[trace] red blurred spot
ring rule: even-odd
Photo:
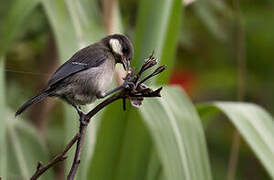
[[[171,77],[169,83],[169,84],[174,85],[178,85],[188,93],[191,94],[192,89],[195,87],[196,80],[196,76],[195,73],[185,69],[176,69],[172,72]]]

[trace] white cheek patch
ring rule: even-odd
[[[119,41],[120,40],[114,39],[110,39],[109,43],[113,51],[118,54],[122,55],[122,47]]]

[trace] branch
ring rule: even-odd
[[[57,163],[62,161],[66,159],[67,158],[66,154],[70,148],[74,145],[75,142],[79,139],[80,135],[78,132],[66,146],[63,152],[62,152],[58,155],[53,158],[49,163],[44,166],[41,162],[38,162],[37,168],[35,173],[34,174],[30,179],[32,180],[36,180],[41,175],[51,167]]]
[[[83,146],[84,139],[86,135],[86,130],[91,118],[102,109],[111,103],[119,99],[123,99],[123,103],[125,103],[125,99],[129,99],[132,105],[137,107],[141,105],[144,98],[149,97],[160,97],[160,91],[162,90],[162,86],[154,91],[142,83],[160,73],[167,68],[163,66],[158,67],[155,71],[146,77],[142,80],[139,80],[144,71],[156,65],[158,60],[151,55],[143,65],[139,72],[135,76],[132,69],[128,71],[127,75],[124,79],[125,83],[129,84],[119,92],[111,96],[99,104],[89,112],[86,114],[82,114],[79,119],[80,123],[79,131],[66,147],[64,151],[58,155],[45,166],[40,163],[38,163],[37,169],[35,173],[30,180],[35,180],[48,169],[57,163],[66,159],[65,155],[75,142],[77,141],[77,145],[72,166],[68,175],[67,180],[73,180],[74,178],[80,163],[80,158]]]
[[[91,118],[98,112],[109,104],[115,101],[116,100],[121,98],[121,94],[119,93],[116,94],[108,98],[104,101],[98,105],[87,114],[85,115],[84,113],[80,118],[80,122],[82,121],[82,117],[86,123],[80,123],[79,134],[80,132],[80,137],[78,140],[74,158],[73,163],[71,169],[67,178],[67,180],[73,180],[77,171],[78,167],[80,163],[80,157],[82,150],[84,139],[86,134],[87,126]]]

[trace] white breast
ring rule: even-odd
[[[99,73],[97,77],[98,78],[97,89],[98,89],[102,92],[104,92],[108,89],[111,84],[113,78],[115,65],[114,61],[107,60],[103,65],[98,68],[99,69]]]
[[[89,94],[94,94],[102,92],[104,92],[108,89],[111,84],[114,72],[115,65],[115,61],[111,59],[107,59],[105,62],[98,67],[94,67],[84,71],[77,74],[78,78],[83,79],[79,81],[85,81],[85,83],[89,89]]]

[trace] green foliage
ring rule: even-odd
[[[210,167],[209,156],[205,140],[204,130],[201,124],[200,117],[186,94],[177,88],[165,86],[161,98],[146,99],[140,109],[136,109],[127,104],[127,111],[122,111],[122,105],[120,101],[113,103],[95,117],[89,127],[79,170],[77,174],[77,179],[116,180],[153,180],[212,179],[213,172]],[[28,179],[35,170],[38,161],[49,162],[49,156],[48,148],[42,143],[36,131],[28,124],[13,117],[7,109],[4,98],[5,91],[3,58],[16,36],[23,23],[40,1],[36,0],[14,0],[8,13],[5,17],[1,31],[0,88],[0,113],[3,117],[0,122],[0,177],[7,179],[19,178]],[[139,3],[134,43],[135,55],[133,62],[133,68],[138,69],[145,59],[154,50],[161,63],[168,66],[167,72],[155,79],[155,84],[167,84],[174,64],[175,53],[178,45],[181,27],[183,7],[181,0],[141,0]],[[95,1],[84,0],[80,1],[68,0],[42,0],[41,4],[53,33],[57,45],[59,57],[62,63],[69,58],[75,51],[99,39],[104,36],[104,30],[99,8]],[[274,178],[273,170],[274,164],[274,150],[271,142],[274,136],[273,118],[261,108],[256,105],[251,104],[220,102],[215,102],[199,107],[200,115],[207,114],[215,115],[219,110],[225,114],[242,135],[271,177]],[[223,4],[209,5],[209,1],[205,1],[194,6],[196,12],[210,31],[217,37],[223,39],[226,35],[218,23],[216,14],[226,9]],[[65,123],[58,131],[66,134],[64,142],[66,144],[78,130],[77,113],[66,104],[64,110]],[[123,29],[118,9],[114,17],[116,31]],[[70,150],[69,157],[66,161],[66,170],[70,168],[74,152]],[[53,179],[53,171],[51,170],[41,177],[41,179]],[[208,72],[211,76],[207,79],[216,78],[216,74]],[[212,11],[213,6],[217,9],[217,13]],[[232,79],[230,84],[236,84]]]
[[[23,152],[27,154],[22,154],[20,150],[26,148],[35,147],[35,144],[31,145],[27,144],[20,145],[16,133],[22,133],[19,140],[24,140],[29,134],[25,135],[26,130],[24,127],[20,127],[20,129],[16,129],[15,126],[18,123],[12,124],[11,119],[5,109],[7,109],[5,102],[5,83],[4,76],[5,78],[4,69],[4,56],[12,42],[15,38],[20,26],[35,6],[38,4],[39,0],[28,0],[26,1],[14,1],[11,5],[10,9],[7,10],[8,14],[3,18],[4,22],[1,23],[0,38],[1,42],[0,47],[0,108],[1,119],[0,124],[0,155],[1,153],[0,162],[0,177],[7,179],[22,177],[25,179],[28,179],[30,173],[36,165],[34,165],[37,163],[36,158],[41,155],[42,159],[47,161],[48,159],[45,158],[45,152],[43,155],[44,148],[39,147],[40,153],[30,158],[30,156],[24,156],[30,153],[34,150],[28,150]],[[26,164],[19,164],[19,162],[26,162],[33,162],[34,164],[29,166]],[[37,135],[33,133],[30,138],[36,140]],[[13,147],[10,145],[14,145]]]
[[[19,0],[15,0],[12,5],[4,19],[4,23],[2,25],[1,23],[0,38],[1,42],[0,47],[1,52],[0,56],[3,56],[9,47],[16,36],[16,32],[17,34],[23,22],[27,17],[33,9],[40,1],[41,0],[25,0],[23,1]]]
[[[98,131],[97,136],[98,137],[96,143],[92,161],[91,160],[89,171],[89,178],[101,180],[106,179],[143,179],[146,172],[146,166],[147,160],[149,156],[149,149],[151,145],[151,141],[147,131],[142,122],[140,117],[134,109],[128,107],[126,112],[123,112],[122,107],[121,100],[110,105],[105,111],[100,121],[101,121]]]
[[[201,20],[201,22],[205,25],[209,32],[211,32],[214,36],[215,37],[220,39],[221,40],[225,40],[227,37],[227,33],[226,31],[220,22],[217,22],[221,20],[219,19],[218,18],[218,13],[222,14],[223,12],[223,15],[225,11],[225,15],[223,16],[228,16],[230,19],[230,11],[224,2],[220,1],[204,0],[200,0],[199,2],[194,4],[194,10],[197,15]]]
[[[273,170],[274,164],[274,148],[273,144],[274,130],[274,121],[273,117],[259,106],[254,104],[243,103],[223,102],[215,102],[207,105],[203,105],[198,108],[201,112],[202,110],[207,109],[206,111],[211,111],[216,108],[227,116],[228,118],[238,130],[257,156],[271,177],[274,178],[274,174]],[[216,114],[219,111],[215,111]]]
[[[205,138],[200,119],[192,104],[184,93],[178,88],[165,87],[162,93],[162,97],[145,101],[141,109],[141,113],[152,137],[154,143],[163,168],[163,173],[167,179],[172,179],[176,180],[183,179],[212,179],[211,175]],[[155,177],[151,178],[155,180]]]
[[[6,143],[6,125],[5,110],[5,97],[4,99],[5,94],[4,77],[4,64],[3,57],[0,57],[0,113],[2,117],[2,118],[0,121],[0,155],[1,153],[0,160],[0,175],[4,177],[6,177],[6,165],[7,161],[6,157],[7,155],[7,150],[5,145]]]
[[[179,31],[181,22],[182,9],[180,0],[173,0],[169,1],[163,0],[142,0],[140,3],[140,7],[138,13],[136,32],[135,49],[135,57],[133,63],[134,67],[140,67],[143,63],[144,59],[148,57],[154,50],[156,57],[158,57],[162,64],[169,66],[167,70],[163,76],[159,76],[158,82],[161,84],[167,84],[170,74],[172,68],[174,63],[175,52],[177,45],[179,35]]]
[[[48,151],[46,147],[40,142],[38,134],[34,129],[22,120],[14,119],[14,116],[12,114],[8,113],[6,124],[7,128],[7,152],[8,150],[7,159],[7,168],[8,170],[7,175],[7,179],[25,179],[25,180],[29,179],[32,175],[37,166],[38,158],[43,164],[49,161]],[[41,179],[53,179],[53,171],[52,169],[44,175]]]

